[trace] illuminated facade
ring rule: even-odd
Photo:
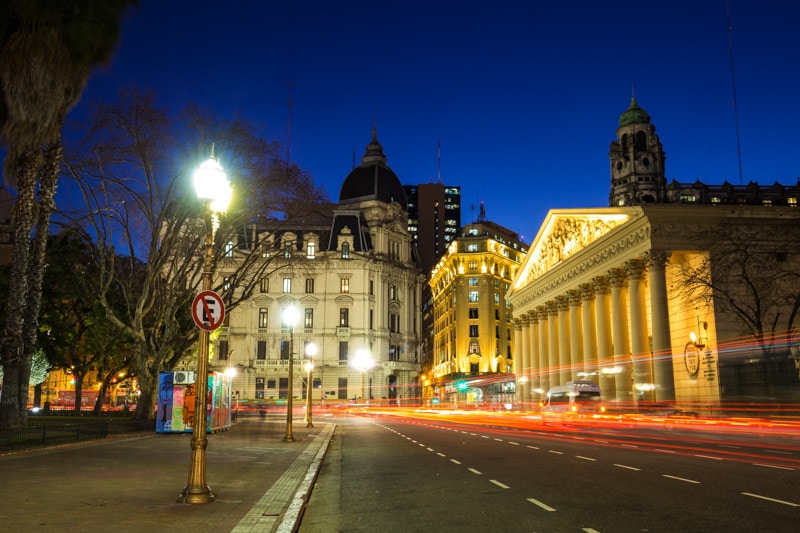
[[[688,403],[708,412],[719,407],[721,400],[739,401],[750,396],[779,395],[781,390],[790,391],[798,379],[788,347],[779,345],[767,362],[756,349],[735,350],[725,348],[745,334],[745,328],[722,298],[724,293],[744,295],[742,278],[723,264],[724,254],[734,246],[719,241],[737,238],[753,251],[775,255],[788,273],[800,271],[800,257],[795,253],[800,213],[797,209],[797,186],[743,187],[667,183],[664,174],[664,153],[648,114],[633,101],[622,117],[610,152],[612,181],[609,208],[550,210],[507,296],[515,311],[515,365],[518,400],[534,405],[550,387],[581,378],[598,382],[605,398],[623,402],[650,400]],[[687,272],[701,272],[712,289],[702,304],[687,294]],[[783,316],[791,316],[792,302],[798,296],[793,284],[776,276],[773,282],[785,292]]]
[[[432,388],[430,395],[446,401],[448,395],[457,393],[452,388],[453,381],[463,378],[513,373],[513,332],[512,309],[506,301],[506,293],[525,255],[527,247],[514,232],[488,221],[482,216],[479,221],[464,227],[459,238],[451,243],[445,255],[432,271],[429,283],[433,293],[434,325],[432,363],[427,377]],[[484,397],[474,401],[491,401]]]

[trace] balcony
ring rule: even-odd
[[[336,330],[336,334],[337,338],[342,339],[348,339],[350,336],[350,328],[348,327],[337,327]]]
[[[396,371],[404,371],[419,372],[421,369],[421,365],[416,363],[400,361],[386,361],[381,363],[382,367],[389,372]]]

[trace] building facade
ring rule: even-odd
[[[506,293],[524,258],[527,248],[516,233],[485,219],[482,209],[480,220],[464,227],[459,237],[451,243],[445,255],[432,271],[429,283],[433,294],[434,326],[432,360],[425,377],[428,382],[426,397],[437,399],[440,404],[458,403],[459,399],[473,403],[505,401],[513,392],[513,330],[512,309],[506,299]],[[457,390],[460,382],[464,390]],[[468,390],[471,396],[463,397]]]
[[[421,269],[427,276],[446,252],[451,242],[457,238],[461,227],[461,191],[459,186],[447,186],[440,183],[409,185],[404,186],[408,201],[409,221],[409,229],[416,243],[419,253]]]
[[[516,347],[514,357],[519,401],[534,406],[551,387],[581,378],[598,382],[605,398],[626,403],[645,401],[677,401],[707,413],[716,411],[724,401],[737,402],[756,397],[770,400],[790,397],[798,379],[789,344],[777,339],[786,333],[770,331],[772,347],[766,357],[732,302],[750,297],[745,279],[754,280],[764,273],[748,272],[729,258],[763,255],[788,274],[763,282],[762,296],[776,287],[775,315],[789,317],[798,292],[790,278],[800,272],[800,258],[796,252],[800,219],[798,186],[743,187],[667,183],[664,172],[664,152],[648,114],[633,101],[621,117],[616,139],[611,145],[611,194],[608,208],[550,210],[507,296],[514,308]]]
[[[418,394],[421,287],[423,282],[408,226],[407,204],[403,187],[390,167],[374,132],[360,166],[353,169],[342,184],[339,200],[330,213],[299,220],[290,227],[270,228],[263,255],[271,264],[256,293],[231,311],[214,342],[215,354],[210,363],[211,370],[236,369],[233,385],[240,401],[262,406],[288,397],[305,398],[307,345],[315,344],[312,402],[382,401],[400,403],[413,400]],[[366,349],[375,365],[364,371],[353,366],[354,356]],[[299,311],[299,323],[290,328],[283,321],[283,310],[291,305]],[[293,391],[288,390],[288,358],[293,357]],[[226,276],[225,259],[218,267],[218,276]],[[236,261],[235,252],[229,261]],[[294,353],[290,354],[293,339]]]

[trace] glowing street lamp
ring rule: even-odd
[[[294,440],[292,429],[293,391],[293,375],[294,369],[293,365],[294,351],[294,344],[293,329],[298,320],[299,312],[294,306],[290,305],[283,310],[283,323],[289,330],[290,337],[289,354],[288,377],[287,410],[286,432],[283,440],[287,442],[293,442]]]
[[[191,460],[187,486],[183,489],[177,501],[190,504],[211,502],[215,498],[206,482],[206,449],[208,441],[206,433],[207,391],[207,366],[209,355],[209,330],[201,327],[198,344],[198,356],[196,370],[196,390],[193,431],[191,442]],[[208,291],[212,289],[214,234],[219,225],[218,214],[226,211],[232,195],[231,187],[223,168],[214,157],[212,145],[211,157],[197,168],[193,177],[195,187],[198,197],[204,204],[205,242],[202,279],[202,291]]]
[[[308,360],[305,364],[305,368],[307,372],[306,401],[306,418],[307,426],[305,427],[313,428],[312,413],[312,399],[313,383],[312,378],[314,367],[313,357],[317,354],[317,346],[313,343],[307,343],[305,350]]]
[[[365,373],[374,366],[374,362],[369,351],[365,349],[362,349],[357,352],[355,357],[352,362],[351,366],[360,372],[362,377],[362,400],[366,402],[365,387]]]

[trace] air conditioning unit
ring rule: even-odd
[[[175,371],[174,376],[174,384],[191,384],[195,383],[196,374],[195,371]]]
[[[255,384],[264,384],[265,380],[264,378],[256,378],[255,382],[257,383]]]

